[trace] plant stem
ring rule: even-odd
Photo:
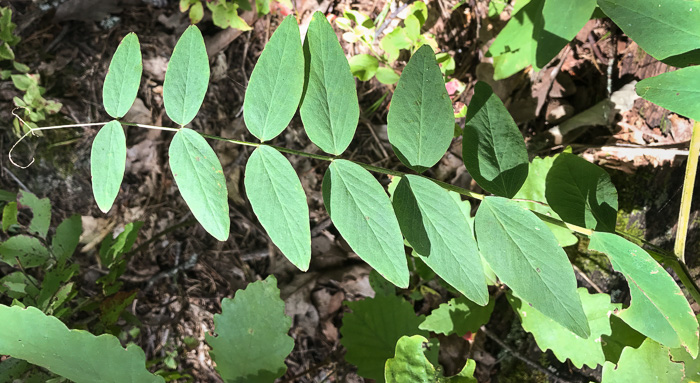
[[[700,122],[696,121],[693,126],[691,139],[684,181],[678,222],[674,247],[675,254],[681,262],[685,263],[685,247],[688,228],[693,191],[695,182],[698,164],[698,158],[700,154]]]

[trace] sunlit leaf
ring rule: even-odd
[[[95,137],[92,145],[90,161],[91,161],[91,171],[93,194],[100,210],[105,213],[110,210],[119,192],[125,171],[127,150],[126,145],[126,138],[121,124],[118,121],[114,120],[103,126]]]
[[[671,72],[663,73],[654,77],[644,79],[636,84],[636,90],[639,96],[671,111],[695,120],[700,120],[700,111],[697,107],[700,102],[700,65],[681,69]]]
[[[669,348],[661,345],[648,338],[638,349],[628,347],[624,349],[617,365],[610,362],[605,362],[602,372],[602,383],[635,383],[644,382],[667,383],[679,383],[684,376],[683,365],[678,363],[673,363],[670,359]]]
[[[132,32],[124,37],[111,60],[107,74],[105,78],[103,89],[103,103],[106,111],[112,118],[121,118],[128,112],[136,98],[142,73],[142,63],[139,40],[136,34]]]
[[[428,340],[422,336],[418,335],[412,336],[404,336],[399,339],[396,345],[395,356],[386,362],[385,378],[387,383],[421,382],[422,383],[477,383],[477,379],[473,376],[476,365],[474,360],[469,359],[463,369],[457,375],[450,377],[444,377],[441,371],[433,366],[430,360],[427,359],[424,354]]]

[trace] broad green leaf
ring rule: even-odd
[[[17,202],[9,202],[3,207],[2,222],[2,230],[6,232],[13,225],[19,224],[17,218],[18,213]]]
[[[403,71],[391,101],[391,105],[387,118],[388,137],[396,154],[405,165],[419,172],[431,167],[440,160],[447,150],[452,140],[454,131],[454,118],[452,104],[444,84],[444,80],[436,61],[434,52],[430,46],[424,45],[415,52]]]
[[[63,264],[66,260],[72,256],[79,243],[79,239],[82,232],[82,224],[81,215],[75,214],[61,222],[57,228],[56,233],[53,238],[51,247],[54,255],[59,263]]]
[[[212,22],[217,26],[223,29],[228,28],[234,28],[243,31],[247,31],[252,28],[238,15],[238,8],[240,7],[243,9],[251,10],[249,3],[246,8],[239,4],[245,4],[248,0],[243,0],[241,1],[230,2],[226,1],[209,2],[205,3],[212,13]]]
[[[400,77],[393,69],[386,67],[379,67],[376,73],[376,77],[379,82],[383,84],[390,85],[394,84],[399,81]]]
[[[467,111],[466,122],[463,134],[463,159],[470,174],[481,187],[494,194],[510,198],[516,194],[525,181],[528,175],[528,156],[523,137],[514,121],[502,102],[487,83],[478,82],[475,87],[475,92]]]
[[[350,58],[349,62],[351,73],[361,81],[368,81],[374,76],[378,69],[378,60],[374,56],[367,54],[360,54],[354,56]]]
[[[137,35],[132,32],[125,36],[119,45],[110,63],[103,87],[103,103],[106,111],[112,118],[121,118],[128,112],[136,98],[139,86],[143,68],[139,41]]]
[[[37,238],[24,235],[17,235],[10,238],[0,244],[0,260],[12,266],[18,266],[20,263],[22,268],[30,268],[40,266],[49,260],[49,252]]]
[[[471,234],[471,228],[458,204],[446,190],[426,178],[413,175],[402,177],[393,195],[393,205],[402,233],[417,255],[438,275],[449,284],[470,299],[482,306],[488,304],[489,296],[485,278],[476,242]]]
[[[610,362],[605,362],[602,372],[602,383],[637,383],[641,382],[650,383],[678,383],[683,379],[684,373],[683,365],[678,363],[673,363],[670,359],[669,348],[661,345],[648,338],[638,349],[628,347],[624,349],[617,365]]]
[[[274,33],[265,47],[251,75],[245,95],[244,104],[244,119],[247,127],[252,134],[262,141],[271,140],[284,130],[291,120],[297,109],[302,95],[304,83],[304,59],[299,28],[293,15],[288,15]]]
[[[671,348],[685,347],[694,358],[698,355],[698,323],[691,307],[673,278],[646,252],[638,246],[615,234],[594,232],[589,245],[590,249],[604,253],[608,256],[614,269],[624,275],[629,285],[631,298],[629,307],[617,315],[636,330],[654,340]]]
[[[334,225],[356,254],[388,280],[401,288],[406,288],[409,283],[409,274],[401,232],[390,201],[383,188],[372,175],[360,166],[347,160],[333,160],[324,176],[322,188],[324,203]]]
[[[576,279],[571,265],[564,250],[559,246],[556,239],[543,222],[532,213],[510,200],[499,197],[486,197],[482,202],[477,212],[475,222],[476,237],[481,253],[498,277],[512,289],[514,293],[531,304],[542,313],[581,337],[586,338],[591,334],[576,287]]]
[[[397,27],[383,37],[380,42],[381,49],[386,53],[388,62],[393,63],[399,58],[400,50],[405,49],[410,49],[413,43],[411,39],[407,36],[406,29],[401,27]]]
[[[370,285],[374,291],[376,296],[392,296],[396,295],[396,289],[394,285],[383,277],[375,270],[371,270],[368,277]]]
[[[681,383],[696,383],[700,378],[700,359],[694,358],[687,352],[685,348],[675,348],[670,350],[671,355],[673,362],[682,362],[684,366],[684,370],[685,376]]]
[[[636,91],[639,96],[671,111],[695,120],[700,120],[700,112],[697,107],[700,103],[700,65],[661,74],[657,76],[645,79],[636,84]]]
[[[499,34],[486,55],[494,57],[495,74],[493,78],[497,80],[506,78],[531,65],[537,70],[542,69],[550,60],[554,58],[565,45],[573,39],[590,18],[596,6],[596,0],[563,1],[559,0],[519,0],[515,6],[510,20],[506,26]]]
[[[353,302],[345,302],[352,312],[343,316],[343,324],[340,329],[342,335],[341,343],[348,350],[344,359],[358,367],[358,374],[366,378],[374,379],[380,382],[384,382],[384,370],[386,360],[394,356],[395,344],[403,335],[421,335],[427,337],[428,333],[418,328],[419,324],[424,320],[424,316],[416,316],[410,303],[397,296],[380,296]],[[437,362],[437,348],[435,348],[431,356],[432,362]]]
[[[425,337],[418,335],[401,337],[396,344],[395,357],[386,360],[385,377],[387,383],[401,383],[410,382],[433,383],[477,383],[477,380],[473,376],[476,364],[473,360],[469,359],[463,369],[458,375],[447,378],[443,376],[441,371],[435,369],[433,365],[424,355],[425,349],[425,345],[428,341]]]
[[[669,64],[676,66],[685,66],[691,63],[696,64],[700,62],[700,31],[697,27],[700,23],[700,8],[696,0],[659,1],[655,0],[598,0],[598,5],[605,14],[645,51],[658,60],[667,60]]]
[[[561,153],[554,162],[546,178],[546,198],[551,208],[565,221],[572,224],[600,231],[614,232],[616,224],[618,203],[616,189],[606,171],[582,158],[570,153]]]
[[[40,199],[35,195],[27,191],[20,191],[17,197],[18,206],[28,208],[32,211],[32,218],[29,224],[28,230],[32,233],[36,234],[43,238],[47,235],[51,219],[51,204],[48,198],[44,198]]]
[[[305,194],[300,181],[292,166],[286,158],[276,150],[268,146],[260,146],[251,155],[246,166],[244,183],[247,196],[256,215],[272,240],[293,264],[303,271],[308,270],[311,254],[311,239],[309,221],[309,212]]]
[[[307,76],[300,109],[300,114],[307,134],[311,141],[326,152],[335,155],[341,154],[349,145],[354,135],[357,126],[359,115],[359,107],[354,79],[350,71],[350,67],[333,29],[324,15],[319,12],[315,12],[309,26],[304,46]]]
[[[166,382],[163,378],[149,373],[145,366],[145,354],[136,344],[130,344],[125,350],[116,337],[107,334],[95,336],[86,331],[78,330],[69,330],[59,319],[46,315],[34,307],[23,308],[0,305],[0,323],[3,323],[3,330],[0,334],[0,354],[7,355],[35,364],[77,383],[118,383],[129,382],[133,383]]]
[[[476,333],[480,327],[488,322],[495,305],[495,300],[491,299],[486,306],[480,306],[463,297],[458,297],[449,300],[449,302],[442,304],[428,315],[425,320],[419,327],[421,329],[445,335],[455,334],[459,336],[463,336],[468,332]]]
[[[193,214],[207,232],[219,240],[224,241],[228,238],[230,226],[227,186],[221,165],[215,153],[203,137],[193,130],[186,128],[182,128],[175,135],[169,147],[170,167],[179,190]]]
[[[102,212],[107,213],[111,208],[119,192],[125,171],[127,150],[126,145],[126,138],[120,122],[113,120],[102,127],[94,139],[91,151],[91,173],[93,193],[98,206]]]
[[[267,279],[249,284],[246,289],[237,291],[233,299],[223,298],[222,303],[222,313],[214,315],[214,330],[218,336],[206,335],[206,341],[212,348],[210,354],[217,365],[216,368],[226,382],[268,383],[283,375],[287,368],[284,361],[294,347],[294,340],[287,334],[291,327],[291,319],[284,312],[285,305],[281,298],[275,277],[271,275]]]
[[[202,34],[196,26],[192,25],[187,28],[178,41],[168,64],[163,85],[163,102],[168,117],[175,122],[183,126],[191,122],[199,111],[207,90],[210,72],[208,58]]]

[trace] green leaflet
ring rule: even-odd
[[[287,368],[284,361],[294,347],[294,340],[287,334],[291,327],[291,319],[284,312],[285,305],[280,296],[275,277],[271,275],[264,280],[249,284],[246,289],[237,291],[233,299],[223,298],[222,303],[222,313],[214,315],[216,337],[206,334],[206,341],[212,348],[211,357],[217,364],[216,369],[226,382],[241,383],[268,383],[283,375]]]
[[[498,277],[512,289],[514,293],[531,304],[542,313],[581,337],[586,338],[591,334],[576,288],[576,281],[573,270],[565,252],[558,245],[555,237],[533,213],[521,207],[517,203],[501,197],[486,197],[482,202],[476,214],[475,225],[476,236],[481,253]]]
[[[91,176],[92,180],[93,194],[98,206],[103,213],[107,213],[111,208],[119,192],[125,171],[126,159],[127,152],[125,134],[119,121],[113,120],[102,127],[94,139],[91,151]]]
[[[304,59],[299,28],[293,15],[288,15],[274,33],[265,47],[251,75],[246,92],[244,102],[244,119],[247,127],[251,133],[263,142],[272,139],[281,133],[289,123],[294,115],[301,99],[304,83]]]
[[[700,67],[694,66],[666,73],[650,78],[645,79],[636,84],[636,90],[639,96],[671,111],[695,120],[700,120],[700,113],[697,107],[700,102]]]
[[[203,38],[197,26],[191,25],[185,31],[177,42],[167,68],[163,85],[163,101],[166,112],[170,119],[183,126],[189,123],[193,120],[201,106],[207,90],[210,72],[207,53]]]
[[[28,227],[29,232],[36,234],[43,238],[47,235],[51,219],[51,204],[48,198],[42,198],[40,199],[32,193],[27,191],[20,191],[17,197],[17,201],[20,207],[24,207],[29,208],[32,212],[32,218]]]
[[[309,212],[305,194],[296,172],[286,158],[276,150],[268,146],[260,146],[251,155],[246,166],[244,183],[247,196],[256,215],[272,240],[293,264],[303,271],[308,270],[311,254],[311,239],[309,221]]]
[[[324,203],[335,226],[356,254],[388,280],[401,288],[406,288],[409,283],[409,274],[401,232],[390,201],[383,188],[372,175],[360,166],[350,161],[337,159],[332,162],[325,174],[322,187]]]
[[[182,128],[175,135],[169,147],[170,167],[179,190],[193,214],[207,232],[219,240],[224,242],[229,236],[230,223],[226,181],[221,165],[215,153],[203,137],[193,130],[186,128]]]
[[[24,235],[16,235],[8,239],[0,244],[0,260],[12,266],[18,265],[18,260],[24,268],[30,268],[40,266],[47,262],[49,258],[48,251],[37,238]]]
[[[300,114],[307,134],[310,140],[326,152],[335,155],[340,155],[349,145],[354,135],[359,117],[359,107],[354,79],[350,71],[350,67],[333,29],[323,13],[315,12],[309,26],[304,47],[304,52],[306,59],[306,70],[307,76],[300,109]]]
[[[421,335],[427,337],[428,333],[417,328],[423,320],[424,316],[416,316],[410,303],[397,296],[379,296],[353,302],[345,302],[352,312],[343,316],[343,324],[340,329],[342,335],[341,343],[348,350],[344,359],[358,367],[358,374],[366,378],[376,379],[379,383],[384,381],[384,375],[385,361],[393,356],[397,341],[404,335]],[[430,353],[429,358],[433,363],[437,363],[437,346]]]
[[[402,177],[393,195],[393,205],[402,233],[416,253],[432,270],[449,284],[470,299],[482,306],[488,304],[489,296],[483,269],[476,242],[471,234],[471,228],[459,206],[446,190],[426,178],[412,175]]]
[[[631,297],[630,306],[619,314],[619,317],[636,330],[654,340],[671,348],[685,347],[694,358],[698,355],[698,323],[691,307],[673,278],[646,252],[636,245],[615,234],[594,232],[591,238],[589,249],[604,253],[609,257],[614,269],[624,275],[629,284]]]
[[[681,383],[696,383],[700,377],[700,359],[695,359],[687,352],[685,348],[676,348],[670,350],[671,355],[673,362],[682,362],[684,366],[684,370],[685,376]]]
[[[494,57],[495,74],[493,78],[497,80],[506,78],[532,64],[536,71],[542,68],[571,40],[572,40],[589,19],[596,6],[596,0],[563,1],[559,0],[518,0],[514,8],[511,19],[503,30],[499,33],[486,55]]]
[[[395,83],[401,78],[393,69],[386,67],[378,67],[376,73],[376,78],[380,83],[390,85]]]
[[[22,359],[47,369],[77,383],[165,382],[164,378],[151,374],[145,369],[145,354],[138,346],[131,344],[125,350],[116,337],[109,335],[94,336],[88,332],[80,330],[70,330],[57,318],[45,315],[35,307],[24,308],[0,305],[0,323],[3,323],[3,330],[0,334],[0,353]]]
[[[550,206],[564,221],[591,229],[602,231],[614,232],[616,224],[618,203],[617,198],[617,192],[607,172],[601,168],[573,154],[562,152],[554,162],[546,177],[546,198]]]
[[[79,239],[82,232],[82,224],[81,215],[75,214],[61,222],[56,229],[56,233],[52,240],[51,248],[59,264],[65,263],[66,260],[72,256],[79,243]]]
[[[447,377],[442,376],[441,371],[437,371],[433,365],[424,355],[424,345],[429,341],[421,335],[415,335],[413,336],[404,336],[399,339],[396,345],[395,357],[387,360],[385,372],[385,378],[387,383],[403,383],[410,382],[433,383],[477,383],[477,381],[473,376],[476,365],[474,360],[469,359],[463,369],[457,376]]]
[[[359,54],[354,56],[349,59],[349,64],[351,73],[361,81],[369,81],[377,73],[378,67],[378,59],[371,55],[367,54]]]
[[[487,305],[482,307],[463,297],[458,297],[449,300],[449,302],[441,304],[438,308],[434,309],[426,318],[424,322],[420,324],[419,328],[425,330],[446,335],[455,334],[459,336],[463,336],[468,332],[476,333],[480,327],[488,322],[494,309],[495,303],[495,299],[490,299]]]
[[[396,154],[405,165],[419,172],[431,167],[440,160],[447,150],[452,140],[454,132],[454,114],[451,101],[445,87],[444,80],[436,61],[432,48],[425,44],[415,52],[403,71],[391,101],[391,105],[387,118],[388,138]]]
[[[103,87],[103,104],[107,113],[114,118],[121,118],[128,112],[136,98],[142,73],[142,61],[140,47],[138,38],[136,34],[132,32],[125,36],[119,45],[110,63]]]
[[[671,65],[678,66],[686,66],[691,63],[698,64],[700,57],[700,31],[697,27],[700,23],[700,8],[698,2],[694,0],[668,1],[660,2],[656,0],[598,0],[598,5],[604,13],[645,51],[658,60],[664,60]]]
[[[684,375],[684,369],[682,364],[678,363],[673,363],[670,359],[669,351],[668,347],[663,346],[650,339],[646,339],[638,349],[628,347],[624,349],[617,365],[610,362],[605,362],[602,373],[602,383],[636,383],[643,382],[666,383],[676,383],[680,382]]]
[[[486,190],[497,195],[512,198],[518,191],[526,180],[528,173],[528,156],[523,138],[517,126],[501,101],[488,84],[483,82],[477,82],[475,92],[467,111],[466,122],[463,135],[463,159],[470,174],[479,185]]]
[[[2,230],[7,232],[9,228],[13,225],[19,224],[17,219],[18,211],[17,202],[9,202],[3,207],[2,220]]]

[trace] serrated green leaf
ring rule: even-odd
[[[287,368],[284,361],[294,347],[294,340],[287,334],[291,327],[291,319],[284,312],[284,301],[281,300],[274,276],[270,276],[263,281],[259,281],[249,284],[246,289],[237,291],[233,299],[223,298],[222,303],[222,313],[214,315],[216,337],[206,334],[206,341],[212,348],[211,357],[217,364],[216,368],[226,382],[241,383],[268,383],[283,375]]]
[[[304,47],[307,75],[304,92],[301,103],[300,114],[309,139],[327,153],[338,155],[345,151],[354,136],[359,117],[359,107],[354,79],[350,71],[350,67],[331,25],[323,14],[319,12],[315,12],[309,26]]]
[[[386,67],[378,67],[376,73],[376,77],[379,82],[383,84],[390,85],[394,84],[401,78],[393,69]]]
[[[58,263],[63,264],[66,260],[72,256],[79,243],[79,239],[82,232],[82,224],[81,215],[75,214],[66,219],[57,227],[56,232],[52,240],[52,251]]]
[[[624,275],[629,284],[631,298],[629,307],[620,313],[619,317],[636,330],[654,340],[671,348],[685,347],[694,358],[698,355],[698,323],[691,307],[673,278],[646,252],[638,246],[615,234],[597,232],[593,232],[589,248],[607,254],[614,269]]]
[[[396,345],[395,357],[391,358],[386,361],[385,377],[387,383],[401,383],[410,382],[433,383],[477,383],[477,381],[473,376],[476,364],[473,360],[469,359],[463,369],[458,375],[447,378],[443,376],[441,371],[435,369],[434,365],[424,356],[425,344],[429,341],[419,334],[414,336],[404,336],[399,339]]]
[[[70,330],[57,318],[46,315],[34,307],[23,308],[0,305],[0,323],[3,323],[3,330],[0,334],[0,353],[24,360],[47,369],[52,372],[78,383],[165,382],[163,378],[152,374],[145,369],[145,353],[137,346],[131,343],[125,350],[115,336],[105,334],[97,337],[83,330]]]
[[[17,216],[18,212],[17,203],[15,202],[10,202],[3,207],[2,222],[2,230],[6,232],[13,225],[18,224]]]
[[[31,268],[43,265],[49,259],[49,255],[48,251],[37,238],[24,235],[17,235],[10,238],[0,244],[0,260],[12,266],[16,266],[19,262],[23,268]]]
[[[341,343],[348,350],[344,359],[358,367],[358,374],[366,378],[376,379],[379,383],[384,381],[384,369],[386,360],[394,356],[394,352],[397,341],[404,335],[421,335],[427,337],[428,333],[418,328],[419,324],[424,320],[424,316],[416,316],[410,303],[397,296],[379,296],[374,298],[345,303],[353,312],[344,315],[343,324],[340,330],[342,335]],[[437,348],[430,357],[435,363],[437,360]]]
[[[638,349],[628,347],[624,349],[617,365],[610,362],[605,362],[602,373],[602,383],[637,383],[641,382],[658,383],[679,383],[684,376],[683,365],[671,362],[668,348],[657,343],[648,338]]]
[[[225,241],[229,236],[230,224],[227,186],[221,165],[215,153],[203,137],[193,130],[186,128],[182,128],[175,135],[169,147],[170,167],[181,195],[196,218],[208,233],[221,241]]]
[[[302,95],[304,84],[304,60],[299,29],[294,15],[288,15],[276,30],[265,47],[251,75],[246,91],[244,103],[244,119],[247,127],[252,134],[264,142],[275,137],[286,128],[296,111]]]
[[[125,171],[127,150],[126,145],[126,138],[122,127],[119,121],[113,120],[103,126],[95,137],[92,145],[90,161],[91,161],[91,172],[93,192],[97,205],[103,213],[107,213],[111,208],[119,192]]]
[[[199,29],[192,25],[187,28],[178,41],[168,64],[163,85],[163,102],[168,117],[175,122],[183,126],[191,122],[199,111],[207,90],[210,72],[207,53],[203,38]]]
[[[453,138],[454,126],[454,118],[452,104],[444,84],[444,80],[436,61],[435,56],[430,46],[424,45],[415,52],[403,71],[391,101],[391,105],[387,118],[388,137],[396,154],[405,165],[419,172],[431,167],[440,160],[447,150]]]
[[[497,195],[512,198],[518,191],[526,180],[528,173],[528,156],[523,137],[514,121],[502,102],[486,82],[478,82],[475,87],[475,92],[467,111],[466,122],[463,134],[463,157],[465,165],[470,174],[479,185],[486,190]]]
[[[298,176],[287,159],[276,150],[268,146],[260,146],[251,155],[246,166],[244,183],[247,196],[256,215],[272,240],[289,260],[293,264],[303,271],[308,270],[311,254],[311,239],[309,221],[309,212],[305,194]]]
[[[671,111],[695,120],[700,120],[700,113],[697,106],[700,102],[700,66],[693,66],[666,73],[661,74],[657,76],[645,79],[636,84],[635,88],[639,96]]]
[[[329,167],[324,176],[322,189],[325,206],[335,226],[356,254],[388,280],[400,288],[406,288],[409,283],[409,274],[401,231],[390,201],[383,188],[372,175],[360,166],[347,160],[334,160]]]
[[[359,54],[354,56],[349,59],[349,64],[351,73],[361,81],[368,81],[377,73],[378,67],[378,60],[374,56],[367,54]]]
[[[36,234],[43,238],[47,235],[51,219],[51,204],[48,198],[42,198],[40,199],[32,193],[27,191],[20,191],[17,197],[18,206],[29,208],[32,212],[32,218],[28,227],[29,232]]]
[[[418,256],[438,275],[449,284],[470,299],[482,306],[488,304],[489,296],[485,278],[476,242],[471,234],[471,228],[459,206],[446,190],[426,178],[412,175],[403,176],[394,192],[393,204],[401,231]]]
[[[480,306],[469,300],[463,297],[458,297],[449,300],[447,303],[442,304],[428,315],[423,323],[419,327],[421,329],[445,335],[455,334],[459,336],[463,336],[468,332],[477,332],[482,325],[486,324],[489,320],[496,301],[491,298],[486,306]]]
[[[576,288],[576,277],[566,255],[549,229],[530,211],[507,199],[499,197],[486,197],[482,202],[476,214],[475,223],[476,238],[482,255],[499,278],[512,289],[515,294],[527,301],[542,313],[583,338],[587,338],[591,333]]]
[[[139,41],[137,35],[133,31],[124,37],[120,43],[110,63],[103,87],[103,103],[106,111],[112,118],[121,118],[128,112],[136,98],[142,73],[142,61]]]

